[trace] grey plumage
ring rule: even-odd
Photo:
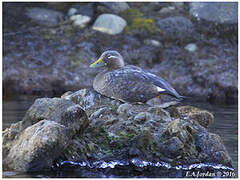
[[[161,94],[167,94],[175,97],[179,99],[183,99],[183,96],[180,96],[174,88],[166,81],[160,77],[153,74],[145,71],[138,67],[130,65],[124,66],[124,63],[118,61],[124,61],[120,54],[115,51],[105,51],[101,57],[103,63],[107,68],[96,76],[94,80],[93,87],[96,91],[106,96],[128,102],[144,102],[157,96]],[[113,63],[120,64],[117,68],[116,65],[112,66]],[[106,56],[111,57],[111,56],[114,58],[105,59]],[[111,66],[108,65],[111,64]]]

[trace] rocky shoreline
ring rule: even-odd
[[[237,103],[238,87],[237,68],[238,61],[237,28],[237,3],[167,3],[153,2],[147,3],[102,2],[98,3],[3,3],[3,97],[16,96],[20,94],[49,94],[58,97],[61,93],[71,90],[76,90],[86,87],[91,87],[93,79],[99,71],[87,68],[104,50],[113,49],[121,53],[127,63],[139,66],[165,79],[172,84],[174,88],[183,95],[189,96],[198,101],[206,101],[216,103]]]
[[[142,104],[132,104],[120,102],[101,95],[91,89],[82,89],[73,93],[69,92],[65,93],[61,98],[38,98],[26,113],[22,121],[11,125],[11,126],[3,131],[3,169],[27,172],[51,169],[56,162],[97,162],[101,161],[108,162],[122,161],[133,162],[150,162],[167,164],[170,166],[181,166],[202,163],[208,163],[219,164],[227,167],[232,168],[232,160],[218,135],[208,132],[207,128],[213,122],[214,117],[210,112],[190,106],[183,106],[172,101],[167,103],[158,105]]]

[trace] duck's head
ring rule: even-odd
[[[99,59],[89,66],[92,67],[103,67],[103,66],[108,68],[109,69],[115,69],[120,68],[124,66],[124,61],[122,56],[116,51],[106,51],[103,53],[102,54]]]

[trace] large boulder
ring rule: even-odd
[[[79,166],[98,167],[115,167],[115,165],[131,164],[135,167],[142,167],[148,164],[159,166],[159,164],[164,164],[170,167],[200,163],[215,163],[232,168],[231,159],[219,136],[208,132],[206,128],[213,122],[214,116],[209,112],[190,106],[180,106],[175,102],[171,102],[155,106],[147,104],[129,103],[125,103],[103,96],[92,89],[82,89],[73,93],[69,92],[64,94],[61,98],[47,98],[37,99],[27,112],[24,118],[21,122],[14,124],[3,132],[3,154],[4,170],[32,171],[51,168],[56,163],[56,167],[63,166],[70,162],[76,162]],[[114,165],[110,163],[107,162],[114,162]]]
[[[184,40],[193,38],[194,26],[190,19],[187,18],[182,16],[175,16],[173,17],[169,17],[162,19],[158,20],[157,24],[161,31],[164,39],[179,40],[183,41]]]
[[[71,101],[59,98],[41,98],[36,100],[26,113],[22,121],[11,125],[11,126],[3,131],[3,143],[4,169],[13,169],[19,171],[35,171],[43,169],[50,168],[54,161],[64,150],[74,135],[81,136],[86,128],[88,127],[89,121],[85,112],[81,107],[82,106],[76,104]]]
[[[35,8],[28,8],[26,12],[26,15],[30,18],[36,23],[41,24],[39,25],[54,26],[58,25],[59,22],[62,18],[63,20],[63,14],[61,12],[49,9],[41,8],[33,7]]]
[[[55,122],[47,120],[43,120],[29,127],[24,130],[16,141],[12,145],[8,152],[6,157],[4,157],[4,169],[13,169],[17,171],[36,171],[44,169],[48,169],[52,166],[53,162],[60,154],[62,149],[65,149],[68,144],[71,137],[69,132],[68,132],[66,127]],[[3,148],[5,148],[5,144],[3,144]]]
[[[231,166],[231,159],[223,145],[213,134],[208,132],[206,128],[212,124],[214,117],[210,112],[190,106],[176,106],[174,102],[159,106],[153,106],[146,104],[136,104],[122,103],[103,96],[90,89],[84,89],[68,95],[61,98],[68,99],[80,104],[86,111],[91,121],[88,129],[82,138],[72,142],[68,147],[64,154],[68,161],[84,161],[89,163],[89,158],[96,161],[100,160],[104,162],[125,160],[129,162],[136,160],[148,162],[158,162],[162,161],[167,162],[171,166],[204,162],[205,163],[219,163],[227,166]],[[212,138],[201,138],[203,133]],[[221,155],[211,156],[210,153],[221,154]],[[70,155],[74,151],[74,158]],[[203,145],[200,150],[199,144]],[[211,147],[205,145],[209,143]],[[82,143],[84,138],[85,145]],[[81,140],[81,146],[78,145]]]
[[[198,18],[217,23],[236,24],[238,23],[238,6],[237,2],[193,2],[194,3],[190,3],[190,14],[195,17]]]

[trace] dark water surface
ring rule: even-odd
[[[162,167],[156,167],[142,171],[139,171],[142,173],[131,172],[132,167],[128,164],[127,169],[119,167],[115,169],[107,168],[103,170],[97,170],[86,168],[79,168],[73,167],[63,168],[59,171],[49,172],[39,172],[32,174],[28,174],[8,171],[3,173],[3,177],[183,177],[186,175],[186,171],[174,169],[169,169]],[[214,114],[215,120],[209,131],[218,134],[222,139],[233,161],[233,165],[235,169],[234,173],[235,173],[237,177],[238,167],[238,110],[237,105],[214,105],[206,103],[199,103],[193,102],[187,104],[196,106],[200,108],[208,110]],[[13,123],[20,121],[23,117],[27,110],[33,103],[37,97],[29,96],[21,96],[16,99],[12,100],[3,100],[3,130],[8,127]],[[158,174],[161,176],[155,176],[152,174]],[[229,177],[233,176],[229,173]],[[228,173],[224,175],[228,175],[229,171]],[[158,172],[161,171],[161,173]]]

